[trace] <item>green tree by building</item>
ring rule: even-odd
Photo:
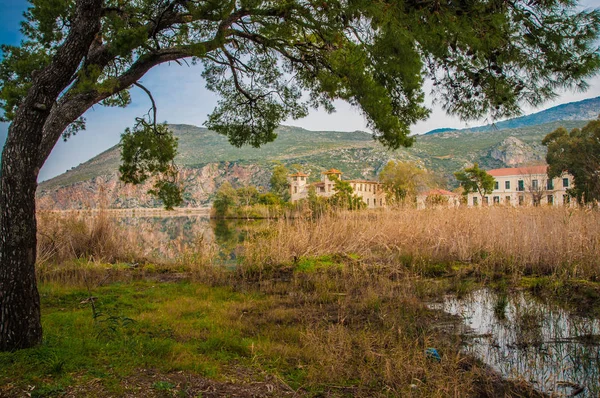
[[[493,191],[495,181],[494,177],[489,174],[484,170],[479,168],[478,164],[476,162],[472,167],[466,168],[462,171],[454,173],[456,178],[464,190],[462,195],[466,195],[477,192],[482,197],[489,194]]]
[[[289,184],[288,179],[289,171],[283,164],[277,164],[273,169],[272,175],[270,179],[270,191],[274,194],[283,202],[288,202],[290,199],[290,195]]]
[[[546,160],[549,166],[548,173],[549,178],[560,177],[564,172],[573,175],[574,186],[568,189],[568,193],[577,198],[578,203],[597,203],[600,199],[600,120],[593,120],[581,129],[573,129],[570,133],[562,127],[547,135],[542,142],[548,149]]]
[[[434,179],[431,173],[413,162],[403,161],[389,161],[384,167],[379,176],[379,181],[383,184],[383,188],[386,192],[387,200],[387,204],[399,204],[403,202],[408,198],[412,198],[414,200],[419,192],[426,190],[435,186]]]

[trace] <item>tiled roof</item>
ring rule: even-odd
[[[507,168],[493,169],[486,172],[491,175],[495,177],[514,176],[524,175],[539,174],[546,174],[548,166],[546,165],[541,165],[537,166],[530,166],[514,168]]]
[[[302,173],[303,172],[298,172],[294,174],[289,175],[291,176],[289,177],[308,177],[308,174]]]
[[[344,174],[341,171],[334,168],[331,169],[324,172],[321,173],[323,174]]]

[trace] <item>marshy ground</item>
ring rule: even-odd
[[[427,305],[450,294],[460,297],[480,287],[507,294],[517,290],[560,303],[567,310],[598,316],[600,289],[597,283],[600,240],[600,214],[595,211],[549,208],[493,208],[417,211],[410,209],[325,216],[317,220],[273,221],[227,232],[245,236],[242,242],[227,244],[236,252],[235,265],[223,264],[218,245],[225,232],[217,230],[169,248],[168,257],[154,258],[148,242],[143,243],[110,219],[99,216],[92,219],[40,215],[40,260],[38,266],[45,338],[41,347],[0,355],[0,396],[241,396],[369,397],[374,396],[540,396],[523,380],[507,381],[462,350],[459,319]],[[441,356],[440,361],[425,352],[433,346]],[[184,235],[198,234],[193,228],[184,229]]]

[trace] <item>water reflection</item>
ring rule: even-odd
[[[598,320],[572,315],[561,309],[540,303],[523,293],[517,293],[510,297],[496,294],[488,290],[479,290],[465,298],[447,297],[440,308],[451,314],[461,316],[465,323],[471,330],[465,350],[480,358],[507,377],[523,379],[532,383],[538,390],[558,396],[568,396],[576,393],[582,397],[600,397],[600,384],[599,377],[600,359],[599,342],[600,324]]]
[[[207,215],[179,215],[167,217],[161,216],[118,217],[113,220],[120,229],[124,230],[149,257],[166,261],[175,260],[183,254],[210,248],[214,250],[216,262],[228,265],[235,265],[242,254],[240,245],[246,238],[250,229],[261,223],[256,221],[249,222],[244,220],[211,220]]]

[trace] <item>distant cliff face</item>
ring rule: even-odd
[[[137,186],[122,183],[118,178],[117,173],[95,177],[89,180],[78,182],[68,186],[59,187],[48,190],[43,189],[38,190],[38,207],[44,210],[57,209],[61,210],[88,209],[102,207],[118,209],[161,206],[160,202],[146,192],[151,188],[151,183],[147,183]],[[267,186],[270,176],[270,171],[255,165],[240,166],[234,163],[211,163],[199,168],[181,168],[179,174],[179,181],[184,185],[184,202],[183,207],[198,207],[207,206],[221,184],[227,180],[238,186],[247,185]]]
[[[411,147],[393,151],[385,149],[364,132],[309,131],[293,127],[283,127],[277,130],[279,136],[275,141],[260,148],[234,148],[228,143],[227,138],[210,131],[193,126],[177,125],[171,126],[179,140],[178,156],[175,160],[180,170],[179,177],[184,187],[184,207],[199,207],[209,205],[221,184],[227,180],[236,187],[252,184],[267,189],[274,162],[282,163],[292,170],[299,168],[310,175],[312,181],[318,180],[322,171],[334,167],[341,170],[345,179],[374,179],[389,160],[417,161],[447,180],[449,189],[458,186],[452,173],[476,162],[484,169],[518,166],[543,161],[546,152],[540,141],[545,135],[562,126],[568,129],[584,126],[585,122],[555,122],[550,124],[485,132],[454,131],[417,137],[416,143]],[[147,193],[151,184],[139,186],[125,185],[119,181],[117,173],[120,160],[119,147],[114,147],[67,172],[39,185],[37,195],[39,209],[81,209],[102,207],[115,208],[160,207],[160,203]]]
[[[490,150],[490,157],[500,161],[507,166],[515,166],[539,162],[543,162],[545,157],[546,152],[545,148],[540,144],[528,144],[517,138],[511,136],[502,141],[502,142]]]

